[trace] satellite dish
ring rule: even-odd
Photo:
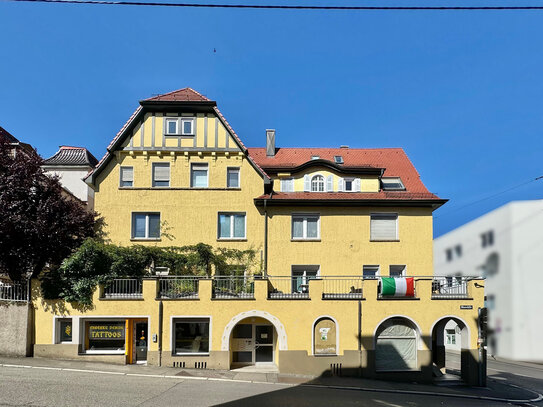
[[[499,254],[496,252],[491,252],[493,253],[489,254],[484,265],[482,266],[483,272],[483,276],[485,277],[489,277],[497,274],[499,270]]]

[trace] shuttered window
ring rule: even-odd
[[[370,240],[375,241],[389,241],[398,240],[398,215],[391,213],[382,213],[380,214],[371,214],[370,227]]]
[[[191,188],[208,188],[208,164],[192,164],[191,169]]]
[[[227,171],[227,187],[230,188],[239,188],[240,186],[240,169],[238,168],[228,168]]]
[[[129,167],[124,166],[120,167],[120,187],[133,187],[133,167]]]
[[[152,187],[170,187],[170,167],[169,163],[153,163],[153,180]]]
[[[294,179],[292,178],[289,178],[285,179],[281,179],[281,192],[294,192]]]

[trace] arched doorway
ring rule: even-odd
[[[411,371],[419,369],[417,355],[421,340],[420,335],[420,330],[416,324],[408,318],[399,316],[392,317],[382,322],[378,327],[374,335],[375,341],[375,372],[398,371]]]
[[[264,311],[252,310],[237,315],[226,325],[222,339],[221,350],[228,350],[230,355],[230,364],[231,368],[254,366],[277,371],[279,350],[287,350],[287,338],[285,328],[277,318],[270,314]]]
[[[434,378],[441,379],[453,379],[456,377],[468,381],[470,360],[466,360],[471,356],[470,351],[470,333],[469,328],[465,322],[461,318],[454,316],[448,316],[442,318],[435,322],[432,328],[432,352],[433,374]]]

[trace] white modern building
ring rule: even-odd
[[[96,165],[98,161],[87,149],[82,147],[60,146],[59,150],[51,158],[45,159],[42,166],[46,174],[54,175],[58,176],[61,184],[67,194],[78,199],[85,204],[89,210],[93,210],[94,206],[94,191],[82,180]]]
[[[472,221],[434,240],[434,269],[436,275],[461,276],[486,276],[485,287],[489,334],[488,339],[488,354],[516,360],[533,361],[543,361],[543,347],[539,345],[543,334],[543,296],[541,288],[543,284],[543,200],[511,202]],[[459,336],[452,339],[455,327],[447,325],[445,332],[444,344],[450,349],[459,342]]]

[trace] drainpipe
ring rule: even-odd
[[[359,359],[360,365],[359,372],[359,376],[362,376],[362,348],[361,323],[361,300],[358,300],[358,343]]]
[[[159,358],[158,363],[159,367],[161,366],[162,352],[162,347],[163,327],[163,303],[162,301],[163,300],[159,301],[159,312],[158,319],[159,317],[158,326],[158,344]]]
[[[264,233],[264,264],[263,277],[267,279],[267,275],[268,253],[268,225],[267,204],[267,199],[265,199],[264,202],[264,214],[265,218]]]

